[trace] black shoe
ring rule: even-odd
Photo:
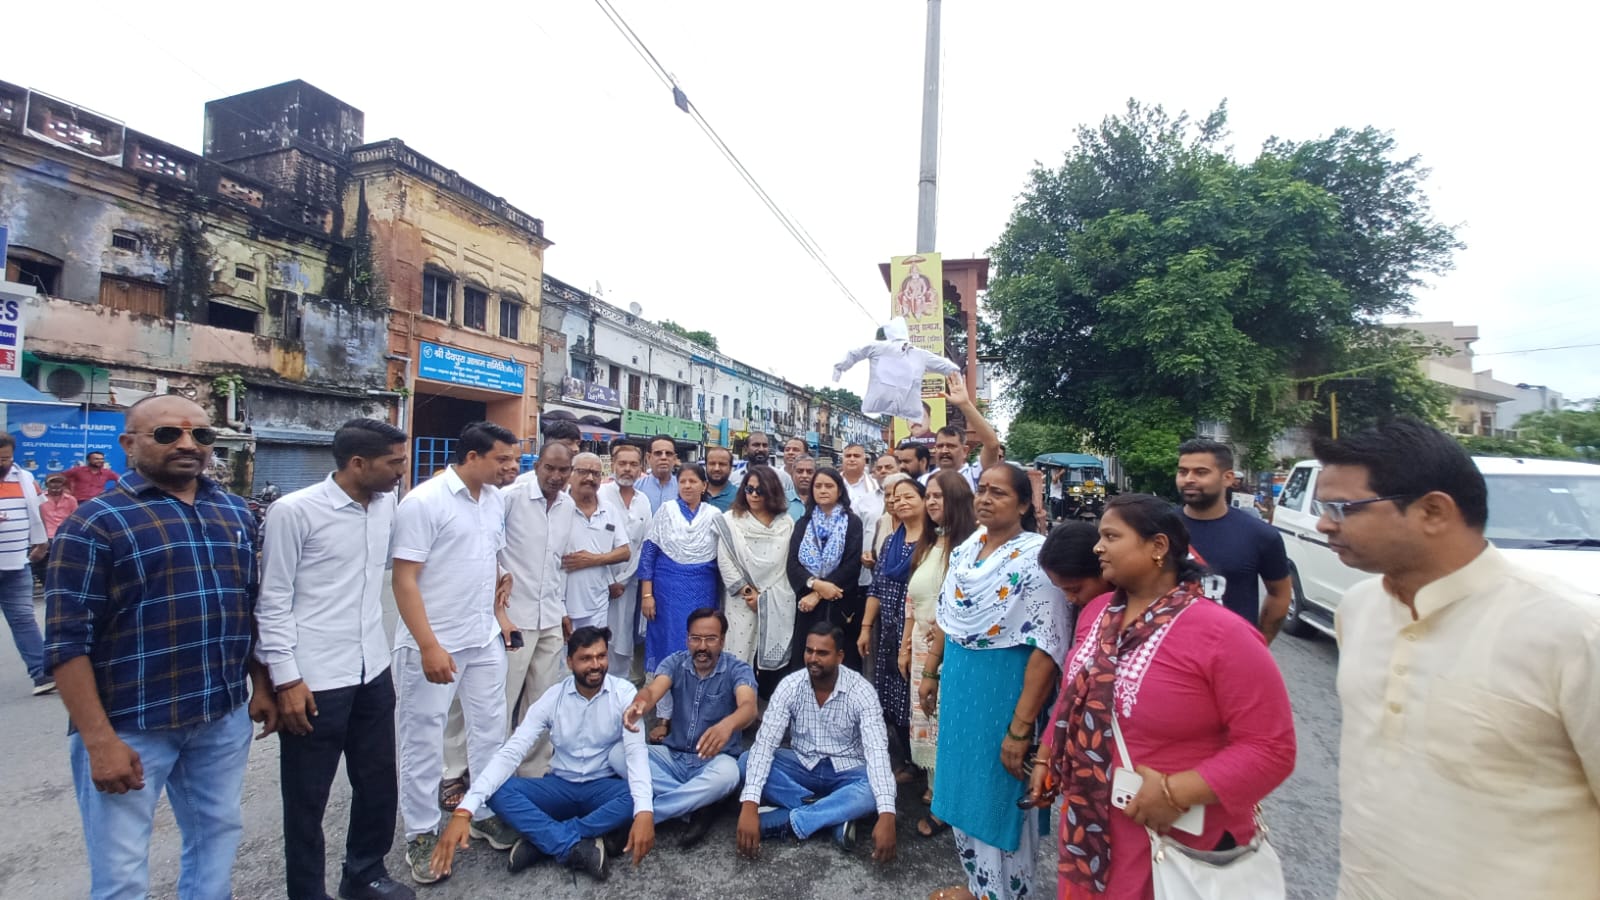
[[[507,860],[507,871],[511,873],[517,873],[529,868],[547,856],[525,838],[519,838],[510,849]]]
[[[381,874],[376,878],[363,883],[358,883],[345,876],[341,878],[338,896],[344,900],[415,900],[415,892],[410,888],[394,881],[386,874]]]
[[[583,840],[573,847],[566,862],[567,867],[575,871],[582,871],[592,876],[595,880],[603,882],[607,879],[607,854],[603,841],[598,838],[590,840]]]
[[[706,837],[715,821],[716,817],[712,809],[708,807],[691,814],[686,820],[686,826],[679,840],[678,845],[680,849],[689,849],[699,844]]]
[[[629,827],[623,827],[603,835],[600,839],[608,857],[619,857],[623,855],[624,849],[628,846],[631,835]]]
[[[856,822],[852,820],[835,826],[832,830],[832,839],[835,846],[845,853],[850,853],[856,848]]]

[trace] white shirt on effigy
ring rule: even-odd
[[[314,692],[366,684],[388,669],[390,651],[383,627],[382,588],[391,557],[390,546],[397,505],[394,492],[376,493],[365,507],[351,497],[330,476],[318,483],[284,496],[271,505],[263,528],[261,584],[256,609],[259,636],[255,655],[269,670],[275,685],[301,680]]]
[[[418,581],[428,622],[441,647],[448,652],[484,646],[498,634],[499,627],[494,615],[494,592],[498,571],[496,556],[505,545],[505,517],[503,497],[498,488],[483,484],[476,502],[453,465],[412,489],[397,507],[393,555],[396,560],[424,563]],[[417,648],[417,642],[401,618],[396,627],[395,647]]]

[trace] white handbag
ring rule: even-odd
[[[1259,804],[1255,811],[1255,835],[1249,844],[1226,850],[1208,851],[1194,849],[1146,828],[1151,845],[1152,872],[1155,900],[1286,900],[1286,888],[1280,859],[1267,838],[1267,829]],[[1124,765],[1134,768],[1116,717],[1112,715],[1113,735]]]

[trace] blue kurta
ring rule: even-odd
[[[696,609],[707,606],[720,608],[720,575],[715,559],[704,563],[684,564],[676,562],[652,542],[647,540],[642,549],[639,570],[639,580],[651,580],[655,606],[655,618],[647,623],[645,643],[645,672],[653,672],[660,661],[675,652],[687,649],[687,631],[689,614]]]
[[[947,638],[941,673],[939,704],[939,734],[932,814],[991,846],[1011,853],[1019,847],[1024,814],[1016,805],[1027,786],[1004,769],[1000,755],[1002,739],[1009,728],[1024,682],[1024,675],[1034,647],[1016,646],[1002,649],[970,650]]]

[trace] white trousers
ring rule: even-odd
[[[474,771],[484,771],[507,736],[505,700],[506,653],[498,633],[486,645],[451,653],[456,669],[455,680],[447,684],[429,683],[423,672],[419,650],[403,647],[394,650],[395,712],[398,749],[399,806],[407,840],[436,831],[442,814],[436,798],[443,764],[444,734],[447,714],[453,699],[459,698],[464,713],[466,753]],[[486,806],[475,818],[484,818],[492,813]]]
[[[638,580],[631,577],[624,585],[623,594],[609,603],[606,624],[612,629],[612,638],[608,646],[609,674],[626,679],[631,679],[636,636],[638,601]]]
[[[566,676],[565,649],[561,626],[539,631],[523,628],[524,648],[503,653],[506,663],[504,690],[506,731],[508,735],[520,722],[527,710],[542,694]],[[459,778],[469,770],[469,760],[467,731],[459,702],[451,704],[444,733],[444,779]],[[539,742],[517,771],[520,777],[540,777],[548,771],[552,750],[547,736]]]

